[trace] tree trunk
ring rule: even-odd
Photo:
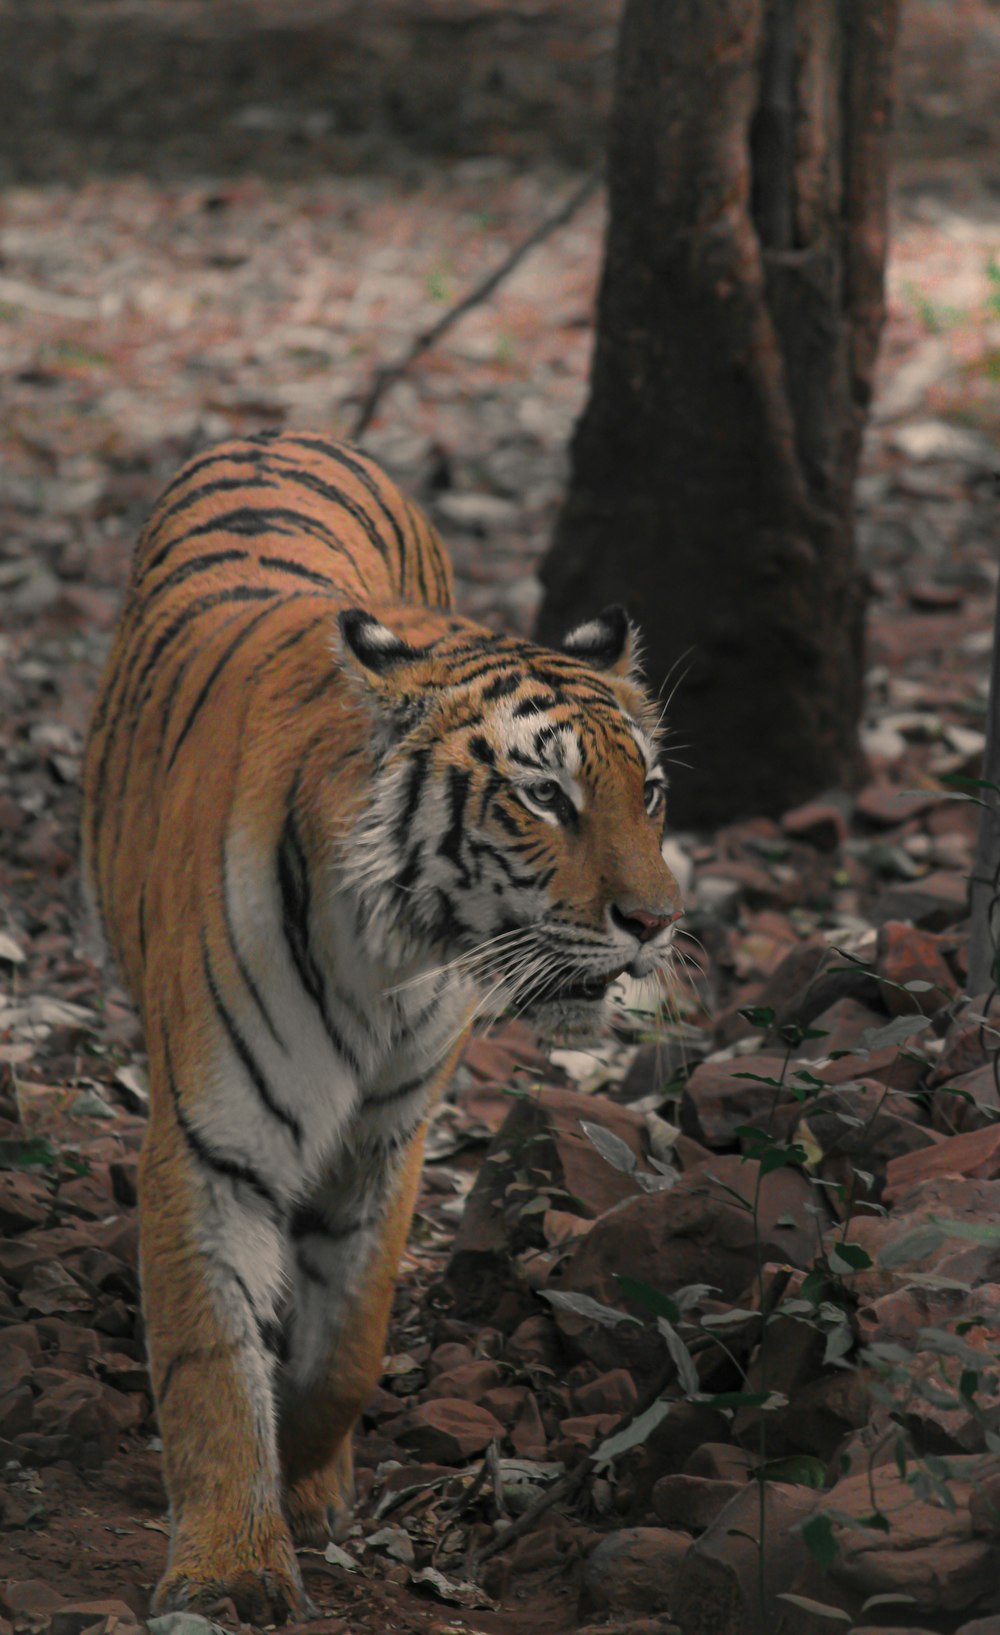
[[[856,782],[862,766],[856,731],[862,696],[864,592],[853,549],[852,488],[882,319],[890,71],[899,0],[627,0],[621,29],[609,158],[610,213],[589,401],[574,435],[570,489],[542,575],[547,588],[538,634],[548,641],[610,601],[625,601],[645,630],[648,675],[655,685],[680,678],[667,722],[693,768],[673,776],[672,816],[678,826],[783,810],[826,787]]]

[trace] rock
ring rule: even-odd
[[[705,1442],[691,1452],[684,1466],[684,1474],[712,1480],[745,1483],[756,1460],[755,1456],[732,1443],[718,1442]]]
[[[933,1127],[947,1134],[991,1128],[994,1123],[994,1114],[1000,1102],[993,1065],[985,1065],[971,1071],[954,1075],[949,1081],[932,1091],[931,1114]]]
[[[689,1474],[674,1474],[661,1477],[654,1485],[651,1496],[652,1507],[660,1521],[667,1527],[675,1527],[698,1533],[710,1526],[727,1503],[739,1493],[745,1484],[745,1472],[743,1481],[707,1478]]]
[[[764,1489],[766,1547],[763,1554],[764,1608],[759,1603],[760,1578],[757,1545],[760,1523],[758,1485],[743,1488],[723,1509],[687,1553],[679,1577],[671,1610],[684,1635],[772,1635],[774,1628],[774,1596],[788,1589],[809,1555],[798,1527],[816,1507],[817,1495],[805,1489],[774,1483]]]
[[[871,1515],[873,1503],[889,1522],[889,1533],[834,1523],[839,1549],[824,1582],[863,1599],[876,1594],[905,1594],[911,1598],[909,1616],[937,1618],[970,1609],[996,1585],[997,1550],[992,1540],[974,1534],[969,1506],[974,1484],[985,1472],[982,1459],[965,1457],[950,1460],[952,1474],[948,1483],[955,1510],[921,1500],[891,1465],[843,1478],[824,1499],[833,1513],[859,1518]]]
[[[537,1313],[524,1319],[516,1328],[507,1341],[504,1354],[507,1360],[521,1366],[543,1367],[556,1371],[560,1366],[562,1357],[557,1335],[552,1318],[548,1313]]]
[[[635,1527],[621,1529],[603,1539],[589,1557],[585,1566],[579,1606],[581,1615],[598,1613],[658,1612],[670,1610],[678,1575],[691,1544],[688,1534],[663,1528]]]
[[[830,801],[815,800],[806,803],[784,814],[781,820],[782,831],[790,838],[811,845],[821,852],[834,852],[847,838],[847,822],[839,806]]]
[[[0,1172],[0,1231],[13,1235],[44,1226],[52,1210],[52,1193],[50,1184],[43,1178],[23,1172]]]
[[[619,1416],[613,1413],[596,1413],[588,1415],[567,1417],[560,1422],[560,1436],[553,1446],[554,1457],[569,1465],[575,1463],[581,1451],[587,1452],[599,1441],[610,1435],[618,1426]]]
[[[953,872],[935,871],[916,880],[897,882],[886,887],[873,906],[873,918],[884,923],[888,920],[911,921],[915,926],[932,931],[941,931],[962,921],[968,914],[968,887],[965,879]]]
[[[990,1181],[1000,1179],[1000,1124],[988,1128],[939,1139],[933,1146],[925,1146],[891,1159],[886,1170],[885,1199],[890,1202],[922,1182],[948,1176],[961,1176]]]
[[[823,1156],[812,1161],[812,1171],[828,1183],[840,1184],[844,1196],[832,1195],[830,1201],[835,1212],[842,1215],[854,1198],[869,1202],[881,1199],[887,1165],[895,1158],[931,1147],[939,1138],[933,1131],[900,1113],[888,1110],[893,1096],[886,1096],[886,1087],[874,1080],[857,1080],[820,1095],[805,1105],[789,1131],[789,1139],[803,1143],[811,1154],[817,1147]],[[874,1185],[867,1190],[856,1174],[858,1167],[874,1177]]]
[[[146,1414],[140,1401],[92,1379],[77,1377],[62,1380],[43,1392],[35,1405],[35,1418],[40,1434],[66,1441],[68,1457],[83,1469],[97,1467],[115,1450],[122,1435],[139,1424]]]
[[[929,1082],[934,1086],[948,1083],[955,1077],[986,1065],[993,1054],[997,1040],[993,1030],[1000,1028],[1000,998],[995,998],[990,1002],[988,1012],[986,996],[970,999],[952,1023],[945,1036],[944,1047],[931,1073]]]
[[[962,1625],[955,1635],[1000,1635],[1000,1614],[975,1619]]]
[[[846,1436],[867,1423],[871,1412],[871,1403],[866,1383],[857,1373],[839,1371],[806,1382],[798,1389],[786,1408],[778,1411],[776,1421],[790,1450],[814,1455],[828,1463]]]
[[[577,1627],[575,1635],[681,1635],[679,1628],[669,1617],[634,1618],[630,1616],[623,1622],[616,1619],[610,1622],[602,1618],[597,1624],[589,1624]]]
[[[786,1053],[770,1055],[755,1053],[751,1056],[739,1056],[720,1062],[703,1062],[691,1075],[681,1096],[678,1119],[685,1134],[711,1148],[731,1147],[737,1143],[736,1130],[740,1125],[757,1122],[768,1114],[775,1101],[775,1088],[759,1079],[781,1079],[786,1066]]]
[[[858,818],[874,827],[883,828],[897,827],[912,818],[922,814],[935,804],[934,796],[901,787],[881,780],[866,785],[859,793],[855,803],[855,813]]]
[[[418,1458],[429,1463],[452,1465],[461,1464],[482,1451],[495,1438],[499,1441],[504,1435],[503,1426],[486,1409],[460,1399],[441,1398],[414,1407],[382,1425],[381,1434],[411,1451]]]
[[[994,1470],[983,1475],[973,1487],[970,1497],[970,1516],[974,1532],[995,1540],[1000,1539],[1000,1471]]]
[[[726,1299],[736,1299],[751,1281],[758,1259],[752,1216],[726,1193],[727,1187],[749,1202],[756,1186],[758,1163],[721,1155],[709,1166],[685,1173],[671,1190],[627,1200],[601,1216],[564,1265],[561,1281],[549,1288],[585,1294],[605,1305],[648,1319],[648,1313],[622,1294],[616,1273],[642,1280],[665,1292],[710,1278]],[[812,1262],[816,1226],[805,1206],[816,1204],[817,1192],[801,1172],[785,1167],[764,1177],[760,1187],[759,1227],[764,1258],[806,1267]],[[606,1329],[580,1314],[556,1308],[556,1324],[572,1350],[605,1369],[623,1365],[645,1376],[662,1357],[662,1343],[654,1329],[628,1322]],[[779,1224],[788,1218],[798,1224]]]
[[[596,1379],[575,1388],[574,1393],[575,1404],[583,1414],[610,1413],[620,1416],[633,1411],[637,1401],[637,1393],[635,1383],[630,1373],[621,1367],[599,1375]]]
[[[19,1582],[9,1582],[0,1592],[0,1614],[13,1620],[25,1615],[52,1613],[64,1603],[64,1597],[44,1580],[29,1579]]]
[[[424,1389],[422,1397],[425,1401],[437,1398],[454,1398],[474,1402],[480,1402],[485,1394],[501,1384],[502,1374],[496,1363],[484,1360],[461,1363],[437,1375]]]
[[[508,1438],[515,1453],[522,1458],[544,1460],[547,1456],[548,1449],[547,1438],[536,1398],[532,1391],[525,1389],[521,1392],[521,1401],[508,1420],[497,1414],[497,1418],[509,1425]],[[486,1400],[483,1405],[490,1409],[490,1403]]]
[[[508,1286],[517,1253],[545,1245],[537,1203],[544,1194],[560,1208],[592,1220],[641,1190],[634,1178],[610,1164],[581,1130],[581,1119],[601,1126],[621,1141],[644,1168],[649,1143],[643,1117],[600,1096],[581,1097],[577,1091],[545,1088],[516,1102],[491,1146],[467,1201],[446,1272],[459,1312],[464,1316],[494,1311],[504,1289]]]
[[[464,1365],[473,1361],[473,1352],[470,1346],[458,1341],[447,1341],[438,1346],[431,1352],[427,1365],[427,1371],[430,1379],[434,1379],[442,1373]]]
[[[876,959],[876,971],[883,983],[882,998],[891,1015],[921,1013],[930,1015],[941,1008],[957,992],[957,984],[944,956],[944,950],[955,946],[952,940],[898,921],[889,920],[883,923],[879,932]],[[913,993],[901,991],[901,986],[912,981],[931,983],[929,991]]]
[[[77,1601],[64,1603],[52,1613],[51,1635],[78,1635],[96,1625],[103,1625],[107,1635],[112,1635],[116,1631],[123,1635],[127,1629],[140,1630],[141,1624],[135,1612],[122,1600]]]

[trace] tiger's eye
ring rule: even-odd
[[[649,816],[653,816],[657,813],[665,797],[665,792],[662,784],[657,780],[650,780],[645,784],[644,793],[645,808]]]
[[[530,796],[539,806],[552,806],[556,804],[562,792],[561,787],[555,780],[545,780],[535,784],[531,785],[527,791]]]

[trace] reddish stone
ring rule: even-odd
[[[446,1371],[473,1361],[473,1353],[471,1347],[461,1342],[449,1341],[438,1346],[432,1351],[428,1360],[428,1375],[432,1379]]]
[[[102,1625],[109,1635],[125,1635],[126,1629],[140,1630],[140,1621],[136,1614],[124,1601],[113,1599],[65,1603],[53,1612],[50,1629],[52,1635],[83,1635],[83,1631]]]
[[[480,1402],[485,1394],[501,1384],[501,1371],[495,1362],[483,1360],[460,1363],[436,1376],[422,1393],[423,1401],[438,1398],[453,1398],[473,1402]]]
[[[44,1178],[21,1172],[0,1172],[0,1232],[16,1234],[44,1225],[52,1210],[52,1192],[49,1183]]]
[[[608,1370],[596,1378],[575,1388],[574,1396],[577,1407],[583,1414],[612,1413],[620,1416],[633,1411],[638,1399],[636,1387],[631,1374],[623,1368]]]
[[[684,1466],[684,1474],[729,1482],[743,1483],[749,1480],[750,1471],[756,1460],[752,1454],[729,1443],[704,1443],[691,1453]]]
[[[833,852],[846,840],[848,831],[845,816],[833,802],[810,801],[786,813],[781,820],[782,831],[790,838],[809,844],[822,852]]]
[[[610,1434],[618,1426],[619,1416],[612,1413],[598,1413],[582,1416],[572,1416],[560,1421],[560,1439],[554,1449],[556,1457],[572,1461],[579,1449],[589,1450],[597,1440]]]
[[[704,1477],[688,1474],[670,1474],[659,1479],[653,1487],[651,1498],[653,1510],[666,1527],[680,1527],[687,1531],[701,1532],[711,1524],[724,1506],[741,1490],[747,1478],[746,1474],[738,1481]]]
[[[919,1182],[947,1176],[963,1176],[985,1180],[1000,1180],[1000,1125],[994,1125],[986,1129],[971,1131],[943,1139],[932,1146],[904,1154],[888,1163],[886,1175],[885,1198],[890,1202]]]
[[[954,946],[953,939],[943,937],[902,922],[889,920],[883,923],[878,936],[876,971],[882,982],[882,999],[891,1015],[922,1013],[929,1016],[941,1008],[957,991],[956,981],[944,957],[944,950]],[[914,993],[901,991],[901,987],[912,980],[931,983],[929,991]]]
[[[491,1440],[503,1438],[504,1430],[497,1419],[484,1408],[460,1399],[443,1398],[415,1406],[382,1426],[382,1435],[407,1448],[424,1461],[442,1464],[459,1465],[484,1450]]]
[[[769,1112],[775,1101],[775,1091],[772,1086],[759,1082],[759,1078],[787,1078],[786,1055],[756,1053],[748,1057],[735,1057],[725,1061],[703,1063],[692,1072],[682,1094],[679,1110],[679,1121],[685,1134],[710,1148],[733,1146],[736,1141],[735,1131],[741,1125],[754,1123]]]
[[[546,1458],[548,1449],[547,1439],[536,1399],[533,1393],[525,1391],[522,1401],[510,1425],[509,1439],[516,1454],[523,1458],[542,1460]]]
[[[965,919],[968,914],[968,882],[960,874],[939,870],[915,880],[895,883],[885,888],[876,907],[879,915],[889,919],[908,921],[926,930],[941,931]]]
[[[554,1369],[558,1367],[560,1356],[558,1340],[551,1317],[546,1313],[536,1313],[524,1319],[516,1328],[510,1337],[505,1348],[505,1356],[511,1361],[522,1365],[539,1366]]]
[[[679,1572],[690,1547],[692,1539],[684,1533],[663,1528],[637,1527],[620,1529],[602,1539],[587,1561],[580,1597],[580,1614],[650,1612],[665,1611],[670,1608]]]
[[[888,828],[900,826],[908,820],[929,810],[935,803],[935,797],[922,792],[903,788],[878,780],[864,787],[858,795],[855,804],[855,813],[858,818],[880,828]]]

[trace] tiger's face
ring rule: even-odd
[[[370,928],[402,960],[428,948],[478,990],[478,1010],[493,1015],[510,1009],[531,1016],[544,1031],[570,1037],[591,1036],[601,1025],[609,985],[624,972],[643,978],[668,964],[681,904],[679,888],[663,857],[667,783],[658,762],[650,701],[631,675],[632,630],[622,609],[610,609],[569,636],[556,652],[449,618],[446,631],[426,642],[420,614],[404,610],[389,626],[358,610],[340,616],[345,658],[373,715],[376,763],[374,785],[352,859],[352,874]]]

